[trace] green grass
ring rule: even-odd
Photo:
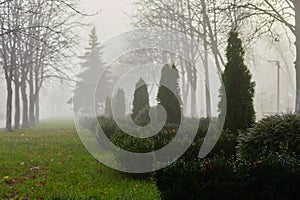
[[[5,133],[0,131],[0,199],[18,199],[22,198],[33,199],[130,199],[159,199],[157,189],[154,183],[149,180],[144,180],[130,179],[123,174],[107,167],[101,164],[89,154],[82,144],[77,134],[72,120],[62,119],[60,120],[50,120],[44,121],[35,128],[28,129],[24,129],[10,133]]]

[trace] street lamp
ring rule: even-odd
[[[273,63],[275,63],[277,67],[277,114],[279,114],[280,110],[280,70],[281,66],[280,65],[280,61],[274,60],[268,60],[268,62]]]

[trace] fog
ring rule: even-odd
[[[91,13],[93,14],[98,12],[100,13],[92,17],[84,18],[85,21],[90,24],[90,28],[86,29],[79,29],[81,37],[81,47],[84,48],[88,45],[88,35],[92,26],[96,26],[98,31],[99,39],[100,41],[104,41],[113,36],[114,35],[119,34],[129,29],[130,25],[130,21],[128,16],[125,13],[131,14],[131,10],[130,1],[126,0],[110,0],[112,1],[100,0],[96,1],[92,0],[81,0],[81,8],[84,13]],[[74,84],[63,84],[57,83],[49,82],[42,88],[41,95],[41,111],[40,111],[42,119],[53,118],[69,118],[73,116],[71,106],[67,102],[72,96],[72,92],[74,88]],[[0,126],[2,127],[4,123],[3,121],[5,116],[5,104],[6,98],[5,81],[3,76],[1,76],[0,81]],[[80,68],[79,65],[74,67],[74,74],[70,75],[76,80],[75,75],[79,72]],[[82,53],[85,51],[82,49]],[[78,59],[78,63],[81,61]]]
[[[290,112],[294,109],[295,99],[295,84],[294,55],[294,46],[282,36],[278,42],[274,42],[271,38],[264,36],[255,45],[246,51],[246,63],[250,69],[253,75],[253,79],[256,83],[255,104],[255,109],[260,120],[265,114],[277,113],[277,67],[275,63],[268,61],[279,61],[281,65],[280,74],[280,112]],[[85,17],[84,20],[92,25],[88,28],[80,29],[80,45],[82,48],[81,53],[84,53],[84,49],[88,44],[88,35],[93,25],[97,28],[97,34],[100,41],[103,42],[113,37],[126,31],[132,30],[130,16],[133,12],[132,1],[128,0],[82,0],[80,5],[82,10],[86,13],[93,13],[100,12],[95,16],[89,17]],[[52,81],[45,83],[40,94],[40,114],[42,119],[49,118],[68,118],[72,117],[72,111],[71,107],[67,102],[72,96],[74,83],[59,83]],[[1,75],[0,82],[0,126],[3,126],[3,122],[5,114],[6,91],[5,81],[3,75]],[[79,72],[79,59],[78,66],[72,66],[75,74],[69,74],[75,81],[77,72]],[[151,95],[151,104],[155,105],[155,96],[157,89],[154,89]],[[212,81],[211,90],[216,90],[220,87],[216,82]],[[199,115],[205,116],[204,103],[201,107]],[[213,105],[213,115],[217,115],[217,105]],[[218,94],[211,95],[215,102],[217,102]],[[204,97],[200,95],[198,100],[204,102]],[[201,93],[201,84],[199,81],[198,92]],[[133,88],[136,80],[130,83]],[[216,74],[216,70],[210,73]],[[131,109],[127,107],[127,113]],[[114,73],[119,74],[116,70]],[[213,60],[210,64],[213,65]]]

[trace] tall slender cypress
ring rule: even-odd
[[[241,40],[238,36],[238,32],[232,30],[229,34],[228,45],[226,51],[227,63],[223,72],[222,77],[226,93],[227,109],[226,114],[226,118],[224,128],[236,133],[236,130],[244,130],[250,127],[252,127],[255,121],[255,114],[253,102],[254,95],[255,89],[255,82],[252,81],[252,76],[248,68],[244,63],[244,59],[245,53]],[[225,94],[221,91],[220,95],[221,99],[219,106],[221,113],[225,111],[221,107],[222,102],[225,100]]]
[[[159,104],[165,108],[167,114],[167,118],[166,123],[168,124],[172,124],[179,125],[181,120],[182,109],[182,103],[180,95],[179,82],[179,75],[175,65],[173,64],[172,66],[169,65],[165,65],[162,69],[160,84],[159,90],[158,91],[157,100]]]

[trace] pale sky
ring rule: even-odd
[[[106,40],[112,37],[125,31],[130,30],[130,19],[125,13],[130,15],[132,12],[132,0],[81,0],[81,4],[83,9],[88,13],[96,13],[97,11],[101,11],[99,14],[93,17],[89,17],[88,19],[91,23],[91,24],[96,26],[99,38],[101,41]]]

